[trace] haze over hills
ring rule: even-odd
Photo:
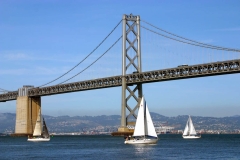
[[[96,116],[76,116],[72,117],[68,116],[60,116],[56,117],[44,115],[45,120],[49,129],[50,133],[67,133],[78,132],[95,131],[108,132],[112,132],[116,131],[120,124],[120,115],[112,115],[106,116],[107,115]],[[229,117],[223,117],[219,118],[211,117],[191,116],[196,130],[209,130],[235,132],[240,132],[240,115],[236,115]],[[151,112],[151,116],[153,120],[155,127],[166,126],[174,127],[174,130],[183,130],[186,124],[187,118],[188,120],[188,115],[181,115],[174,117],[168,117],[161,115],[157,113]],[[16,115],[12,113],[0,113],[0,133],[14,133]]]

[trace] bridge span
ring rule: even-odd
[[[188,65],[181,66],[173,68],[164,69],[144,72],[140,73],[127,74],[126,76],[121,76],[123,75],[102,78],[83,81],[69,83],[65,84],[50,86],[39,88],[32,88],[28,90],[28,96],[30,97],[41,96],[45,96],[59,94],[74,92],[84,91],[88,90],[99,89],[114,87],[118,87],[122,85],[122,78],[125,78],[127,86],[134,85],[140,83],[142,84],[145,83],[161,82],[165,81],[185,79],[203,77],[220,75],[240,73],[240,59],[234,59],[236,60],[222,61],[214,62],[188,66]],[[18,91],[15,91],[3,94],[0,94],[0,102],[3,102],[12,100],[16,100],[18,96]]]
[[[67,72],[58,78],[46,84],[39,87],[28,86],[24,86],[16,91],[8,92],[0,95],[0,102],[4,102],[14,100],[16,100],[16,112],[15,135],[31,135],[35,126],[39,114],[41,114],[41,97],[44,96],[82,91],[122,86],[121,105],[121,124],[118,129],[118,133],[123,135],[132,134],[132,130],[128,127],[135,124],[136,116],[135,112],[138,110],[141,99],[143,96],[142,84],[184,79],[231,74],[240,73],[240,61],[239,56],[234,58],[229,58],[230,53],[227,59],[222,59],[219,61],[193,65],[185,65],[177,66],[174,68],[169,68],[142,72],[141,44],[141,36],[140,28],[143,28],[153,33],[184,44],[213,50],[240,53],[240,50],[210,45],[187,39],[183,37],[164,31],[161,29],[148,23],[151,26],[168,34],[168,36],[159,33],[140,25],[140,16],[135,16],[131,14],[129,15],[123,15],[122,19],[110,33],[88,56]],[[109,49],[82,71],[77,74],[79,74],[88,68],[97,61],[117,43],[122,38],[122,74],[118,76],[107,77],[82,81],[69,83],[62,82],[61,84],[49,86],[46,85],[53,82],[58,79],[67,74],[87,58],[104,42],[120,23],[122,23],[122,35]],[[136,106],[129,105],[132,101],[136,102]],[[193,57],[197,59],[196,53]],[[183,61],[186,62],[186,56]],[[162,62],[156,61],[160,64]],[[154,53],[152,50],[150,53]],[[185,50],[181,54],[186,52]],[[175,61],[172,58],[171,61]]]

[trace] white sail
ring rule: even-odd
[[[196,139],[201,138],[201,135],[198,135],[195,129],[192,121],[190,116],[190,114],[185,128],[182,136],[183,136],[184,139]]]
[[[189,118],[188,120],[185,127],[183,134],[184,136],[188,135],[189,131]]]
[[[149,112],[148,107],[145,101],[146,111],[146,121],[145,125],[146,123],[145,130],[145,135],[152,136],[153,137],[157,137],[157,136],[154,125],[153,124],[151,117]]]
[[[189,118],[186,124],[186,126],[183,133],[184,136],[189,135],[197,135],[197,134],[192,121],[190,115]]]
[[[33,136],[41,136],[42,130],[42,125],[41,114],[41,110],[39,109],[37,120],[35,126],[34,133],[33,131]]]
[[[48,130],[45,122],[44,118],[42,118],[43,120],[43,128],[42,135],[44,138],[48,138],[49,136]]]
[[[138,115],[137,119],[133,136],[143,136],[147,135],[148,136],[157,137],[157,136],[154,125],[153,124],[148,108],[144,99],[145,98],[142,98],[139,109],[138,114]]]
[[[158,140],[158,139],[152,120],[148,108],[144,99],[144,97],[143,96],[139,107],[137,120],[136,121],[135,129],[133,135],[133,139],[130,139],[128,137],[124,143],[127,144],[156,144]]]
[[[133,136],[143,136],[145,135],[144,118],[144,102],[143,98],[142,98],[138,112],[138,116],[137,118],[135,127]]]
[[[192,135],[196,135],[197,134],[194,127],[193,123],[190,116],[189,117],[189,127],[190,129],[189,134]]]

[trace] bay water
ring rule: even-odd
[[[73,136],[53,136],[49,142],[28,142],[26,137],[20,137],[0,136],[0,160],[15,159],[17,160],[22,159],[84,159],[89,160],[93,159],[100,160],[117,160],[128,159],[151,160],[164,159],[162,160],[189,159],[219,159],[236,160],[240,159],[240,134],[225,134],[213,135],[215,134],[208,135],[203,134],[202,138],[189,140],[182,138],[182,135],[178,134],[167,134],[163,135],[159,135],[159,140],[157,144],[151,145],[142,144],[134,145],[124,144],[124,137],[114,137],[109,135]]]

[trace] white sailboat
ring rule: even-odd
[[[28,137],[28,141],[38,142],[43,141],[50,141],[50,137],[49,134],[44,118],[42,118],[41,113],[39,108],[39,112],[35,127],[33,134],[33,136],[32,137]]]
[[[144,97],[142,97],[142,98],[139,109],[135,127],[134,131],[133,136],[132,138],[128,138],[126,139],[125,144],[153,144],[157,143],[158,139],[158,137],[155,130],[150,114],[145,100],[144,101]]]
[[[188,122],[187,120],[186,126],[184,130],[183,135],[182,135],[184,139],[194,139],[201,138],[201,135],[197,134],[192,121],[190,116],[189,114]]]

